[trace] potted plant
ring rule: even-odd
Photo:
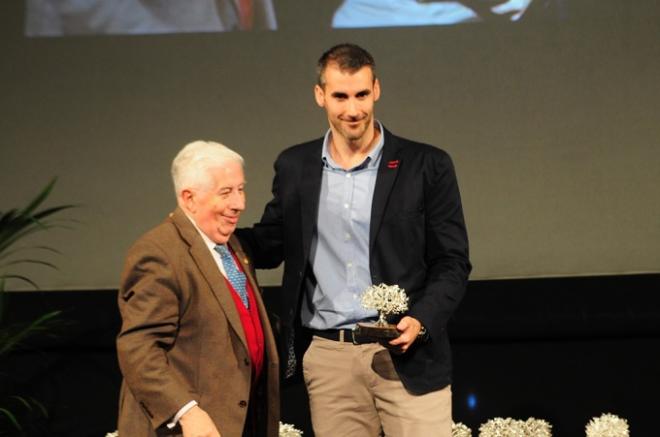
[[[6,363],[11,354],[24,347],[27,340],[35,336],[49,332],[57,325],[60,311],[52,311],[44,314],[29,322],[8,324],[6,320],[6,287],[9,280],[26,283],[38,290],[38,285],[25,274],[16,273],[18,267],[33,264],[55,269],[55,264],[43,259],[46,253],[60,253],[53,248],[46,246],[23,246],[24,241],[33,235],[45,232],[53,228],[65,227],[59,217],[60,213],[75,206],[65,205],[43,208],[42,205],[53,189],[57,179],[53,179],[25,208],[16,208],[5,211],[0,210],[0,364]],[[11,375],[0,371],[0,435],[11,433],[23,433],[28,418],[48,416],[46,410],[38,400],[13,393],[12,380]]]

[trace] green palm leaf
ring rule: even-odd
[[[23,429],[22,428],[16,418],[8,409],[4,408],[0,408],[0,413],[6,417],[12,424],[17,430],[21,431]]]
[[[39,208],[48,197],[52,191],[57,179],[53,178],[24,209],[11,209],[6,212],[0,212],[0,261],[4,261],[0,266],[0,277],[3,281],[0,287],[2,292],[7,279],[14,279],[29,284],[38,289],[37,284],[26,276],[12,272],[7,272],[8,268],[26,264],[41,265],[56,269],[54,263],[31,257],[13,258],[16,254],[25,249],[12,247],[17,243],[23,240],[30,235],[56,227],[65,229],[70,221],[63,221],[54,217],[60,213],[77,206],[75,205],[62,205],[50,207],[39,210]],[[58,253],[54,249],[44,246],[36,246],[40,249]]]
[[[55,177],[23,209],[10,209],[6,211],[0,211],[0,360],[20,348],[26,348],[28,339],[36,335],[50,334],[63,323],[60,318],[61,311],[51,311],[26,324],[3,326],[3,314],[6,310],[3,297],[7,280],[21,281],[38,289],[38,284],[24,274],[13,271],[14,268],[25,265],[39,265],[57,270],[56,265],[51,262],[30,254],[31,251],[54,254],[60,254],[56,249],[46,246],[19,247],[15,246],[31,235],[54,228],[68,228],[73,221],[60,219],[59,214],[77,205],[61,205],[39,209],[51,193],[56,181]],[[13,395],[7,397],[5,393],[0,399],[0,435],[11,434],[22,431],[21,421],[27,423],[28,418],[15,414],[22,411],[31,413],[32,417],[37,411],[42,417],[47,417],[47,412],[44,406],[34,399]],[[11,376],[0,375],[3,379]]]
[[[57,178],[53,178],[41,192],[21,211],[20,215],[25,216],[30,216],[35,209],[49,196],[56,182]]]
[[[3,286],[2,290],[4,291],[4,283],[6,279],[15,279],[24,282],[28,283],[36,289],[39,289],[38,284],[29,278],[23,275],[15,274],[2,274],[0,277],[2,278],[3,282]]]
[[[63,253],[51,247],[45,246],[24,246],[26,247],[21,247],[8,250],[1,254],[0,255],[0,261],[4,259],[15,255],[20,252],[30,251],[34,250],[35,251],[46,251],[55,254],[60,255]]]
[[[0,333],[0,339],[2,339],[0,346],[0,357],[23,345],[26,339],[27,339],[36,333],[47,331],[59,322],[57,319],[62,312],[58,310],[47,313],[41,316],[26,326],[18,329],[17,332],[4,332]]]
[[[0,264],[0,268],[8,267],[13,265],[28,264],[32,264],[43,265],[51,268],[55,270],[58,270],[57,266],[51,262],[40,260],[34,259],[30,259],[24,258],[26,259],[16,259],[8,262],[4,264]]]

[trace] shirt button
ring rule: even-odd
[[[345,203],[344,206],[344,208],[347,208],[345,209],[349,208],[349,204],[347,203]]]
[[[346,233],[345,236],[345,240],[347,241],[351,239],[351,238],[350,234]]]
[[[352,267],[352,262],[348,262],[347,265],[347,267],[350,267],[348,268]]]
[[[238,403],[239,407],[244,408],[247,406],[247,402],[244,400],[242,400]]]
[[[351,176],[351,173],[347,173],[346,176],[348,178],[352,177]]]

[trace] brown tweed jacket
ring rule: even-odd
[[[251,405],[259,419],[259,434],[274,437],[278,435],[279,400],[278,361],[275,342],[251,264],[233,235],[229,243],[243,263],[249,281],[255,291],[265,339],[265,363],[261,378],[256,387],[252,387],[250,359],[239,315],[223,277],[202,238],[181,209],[177,208],[164,222],[141,237],[129,250],[122,276],[118,300],[123,325],[117,339],[118,359],[124,379],[121,387],[118,430],[121,437],[181,436],[180,426],[170,430],[165,426],[181,407],[193,399],[210,415],[223,437],[241,437],[246,419],[251,389],[256,390],[256,405]]]

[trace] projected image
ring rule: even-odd
[[[30,0],[26,1],[26,35],[31,36],[51,36],[97,34],[145,34],[199,32],[217,32],[260,29],[274,30],[278,27],[272,0]]]
[[[335,13],[332,24],[334,28],[351,28],[405,26],[444,25],[493,20],[508,21],[518,21],[526,14],[533,2],[535,7],[548,9],[557,7],[560,0],[415,0],[344,0]]]
[[[52,36],[106,34],[153,34],[199,32],[218,32],[254,30],[301,29],[357,28],[454,25],[464,23],[497,21],[503,23],[522,21],[534,18],[549,19],[563,19],[567,14],[568,0],[319,0],[317,4],[305,0],[68,0],[26,0],[26,36]]]

